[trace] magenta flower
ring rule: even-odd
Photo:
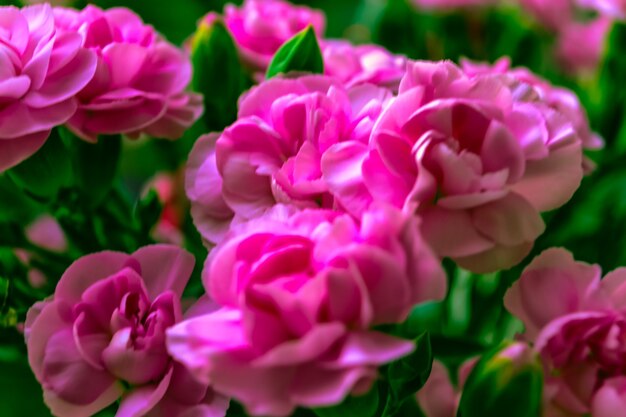
[[[348,86],[366,83],[370,83],[397,91],[401,79],[405,72],[406,66],[406,57],[392,54],[384,48],[377,45],[360,45],[356,46],[347,41],[339,40],[327,40],[322,42],[321,48],[323,56],[325,73],[330,76],[336,77]]]
[[[384,201],[422,217],[422,234],[439,255],[452,258],[463,267],[476,272],[496,271],[514,265],[527,255],[535,240],[545,229],[539,213],[557,208],[567,201],[578,187],[582,177],[581,141],[569,118],[546,104],[532,86],[506,76],[469,76],[451,62],[412,62],[401,83],[398,97],[389,105],[375,125],[369,146],[356,143],[327,150],[328,172],[345,170],[362,171],[363,187],[328,179],[330,190],[342,205],[352,212],[357,212],[370,201]]]
[[[325,18],[322,12],[303,6],[297,6],[281,0],[245,0],[241,8],[231,4],[226,5],[224,11],[224,23],[232,35],[239,49],[240,54],[245,63],[254,69],[262,71],[266,69],[277,50],[288,40],[311,24],[319,37],[323,35],[325,28]],[[214,18],[215,14],[211,13],[206,17],[210,20]]]
[[[321,76],[307,76],[296,79],[271,79],[252,89],[240,100],[239,119],[219,135],[210,135],[199,139],[190,155],[186,183],[187,194],[192,203],[191,211],[196,225],[203,237],[212,242],[218,242],[232,223],[254,218],[278,203],[292,204],[301,207],[318,207],[339,209],[322,174],[322,160],[327,149],[333,145],[347,141],[367,144],[373,125],[391,94],[388,90],[370,85],[364,85],[347,89],[332,78]],[[359,181],[360,173],[343,170],[338,166],[333,180],[347,185]]]
[[[232,237],[215,248],[206,264],[203,276],[208,295],[225,308],[216,312],[183,322],[168,331],[168,347],[171,354],[187,366],[200,381],[210,382],[216,389],[241,401],[252,415],[287,416],[298,406],[315,407],[337,404],[349,393],[366,393],[376,377],[378,366],[405,355],[413,349],[413,343],[373,330],[373,326],[404,321],[414,303],[443,298],[446,291],[446,280],[438,260],[420,238],[414,220],[389,207],[372,210],[364,214],[360,226],[348,215],[326,210],[306,210],[290,215],[295,211],[279,205],[269,215],[233,229]]]
[[[0,84],[0,172],[12,167],[35,153],[45,142],[53,128],[64,123],[76,113],[77,103],[75,96],[92,78],[96,69],[96,58],[93,52],[81,48],[81,35],[74,33],[59,33],[55,28],[55,19],[49,5],[37,5],[20,9],[10,6],[0,8]]]
[[[540,353],[545,367],[546,383],[545,392],[548,415],[583,416],[591,412],[594,417],[608,417],[616,414],[607,414],[611,406],[615,410],[623,410],[626,369],[626,348],[623,343],[626,337],[626,318],[624,314],[626,303],[626,269],[622,268],[611,272],[602,279],[600,267],[575,261],[570,253],[563,249],[549,249],[540,255],[525,269],[520,278],[505,295],[505,307],[524,322],[526,329],[524,336],[528,341],[534,342],[535,349]]]
[[[128,9],[116,8],[104,11],[91,4],[81,11],[63,8],[54,8],[57,28],[64,33],[81,33],[84,38],[82,46],[97,53],[98,59],[97,70],[93,79],[78,95],[79,109],[69,122],[69,126],[79,135],[88,140],[95,140],[99,134],[124,134],[135,136],[144,133],[156,137],[176,139],[200,116],[202,109],[201,96],[184,91],[191,79],[191,64],[185,53],[164,40],[152,27],[144,24],[140,18]]]
[[[534,91],[539,95],[539,99],[555,110],[565,115],[572,124],[581,140],[584,149],[595,150],[603,148],[604,144],[603,138],[591,131],[588,118],[585,109],[574,92],[568,89],[555,86],[548,81],[540,77],[523,67],[511,68],[509,58],[505,57],[500,59],[492,65],[481,63],[477,63],[467,60],[462,60],[462,67],[466,74],[471,76],[495,74],[502,74],[510,76],[533,87]],[[583,166],[586,173],[593,170],[594,164],[589,158],[583,158]]]
[[[91,416],[121,398],[117,417],[152,415],[182,416],[193,411],[204,417],[224,417],[228,401],[217,395],[205,384],[186,382],[183,390],[182,381],[190,380],[186,369],[172,361],[165,348],[165,330],[181,320],[180,297],[193,268],[194,260],[190,254],[174,246],[155,245],[144,247],[131,255],[115,252],[102,252],[86,256],[73,263],[60,279],[53,297],[33,306],[27,315],[26,330],[29,364],[44,390],[44,399],[53,414],[66,417]]]

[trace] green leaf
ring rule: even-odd
[[[433,356],[431,346],[429,333],[426,332],[415,338],[416,349],[411,354],[392,363],[388,366],[387,373],[387,378],[389,385],[389,389],[386,406],[383,415],[385,417],[396,416],[404,401],[409,397],[415,394],[426,382],[430,374],[433,360]]]
[[[300,32],[284,43],[274,56],[267,70],[266,78],[271,78],[281,73],[287,73],[293,71],[301,72],[320,73],[324,73],[324,65],[321,52],[314,29],[310,24],[308,27]]]
[[[202,22],[192,40],[191,57],[194,73],[192,81],[192,86],[195,91],[203,94],[205,107],[201,124],[195,126],[191,128],[195,133],[195,140],[199,136],[198,133],[205,133],[209,131],[219,131],[236,120],[238,99],[241,94],[251,83],[244,72],[238,56],[237,48],[229,32],[222,21],[217,20],[211,23]]]
[[[403,54],[411,58],[423,58],[427,57],[425,27],[434,19],[419,14],[409,0],[388,0],[378,19],[373,36],[375,42],[385,47],[393,52]]]
[[[465,385],[459,407],[457,417],[500,417],[505,415],[512,417],[532,417],[541,415],[543,384],[543,372],[538,356],[529,346],[518,342],[505,342],[488,353],[476,364]]]
[[[33,155],[18,165],[9,170],[8,173],[17,186],[34,196],[43,199],[50,199],[55,197],[61,189],[69,185],[72,177],[71,162],[66,148],[59,133],[59,129],[53,129],[49,137],[41,148]]]
[[[135,210],[135,217],[140,224],[140,228],[144,233],[148,234],[157,223],[162,213],[162,204],[157,193],[154,189],[150,189],[146,195],[138,201]]]
[[[315,414],[320,417],[343,417],[348,416],[371,417],[375,416],[379,405],[379,391],[378,386],[376,383],[369,392],[363,395],[357,396],[348,396],[341,404],[331,407],[314,409]]]
[[[117,173],[121,151],[121,135],[100,136],[97,143],[90,143],[80,139],[67,129],[62,127],[58,129],[71,158],[74,180],[74,186],[78,188],[82,194],[92,206],[97,206],[111,189]]]

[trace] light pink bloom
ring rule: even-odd
[[[163,39],[151,26],[144,24],[139,16],[124,8],[115,8],[104,11],[90,4],[81,11],[63,8],[54,8],[57,28],[65,33],[81,33],[84,38],[82,46],[97,53],[98,57],[97,71],[92,81],[77,95],[80,102],[79,108],[68,124],[81,137],[95,141],[98,135],[116,134],[121,133],[133,136],[145,133],[154,137],[176,139],[200,116],[202,109],[201,96],[184,91],[190,81],[192,68],[188,57],[185,53]]]
[[[458,373],[457,386],[453,384],[448,370],[440,361],[434,360],[429,378],[426,383],[416,394],[417,401],[426,417],[456,417],[463,387],[468,377],[477,362],[478,358],[473,358],[464,362],[459,369]]]
[[[622,268],[611,272],[602,279],[599,266],[575,261],[570,253],[563,249],[549,249],[536,258],[524,271],[519,279],[506,294],[505,305],[510,312],[523,321],[526,327],[525,338],[534,343],[536,349],[541,355],[546,372],[546,407],[552,415],[581,416],[593,411],[593,417],[614,416],[607,413],[610,406],[606,401],[613,401],[625,392],[622,381],[626,375],[626,348],[623,343],[626,338],[626,317],[624,313],[626,305],[626,269]]]
[[[446,280],[438,260],[420,238],[414,219],[390,207],[369,211],[363,216],[360,226],[348,215],[328,210],[306,210],[298,212],[280,205],[266,216],[235,228],[230,239],[215,247],[206,265],[203,276],[208,295],[225,308],[213,313],[183,322],[168,331],[168,347],[171,354],[186,365],[200,381],[210,382],[216,389],[242,402],[252,415],[287,416],[298,406],[315,407],[337,404],[347,395],[366,392],[376,377],[378,366],[405,355],[413,349],[413,343],[373,330],[374,326],[403,321],[415,303],[444,297],[446,290]]]
[[[29,363],[37,379],[43,385],[45,401],[55,415],[67,417],[89,417],[121,398],[117,417],[168,415],[174,417],[192,415],[206,417],[224,417],[228,401],[215,394],[206,384],[194,383],[184,368],[172,361],[165,348],[165,330],[181,319],[180,297],[193,268],[194,260],[190,254],[174,246],[155,245],[145,247],[130,255],[117,252],[102,252],[82,257],[69,267],[60,280],[53,297],[32,307],[27,316],[26,333]],[[131,388],[125,389],[122,382]]]
[[[392,97],[389,90],[371,85],[361,85],[348,89],[328,76],[306,76],[296,79],[271,79],[252,89],[240,100],[238,120],[219,135],[212,134],[199,139],[190,155],[186,183],[187,194],[192,203],[192,214],[195,223],[204,238],[213,242],[219,241],[234,219],[235,223],[256,217],[279,202],[303,207],[318,207],[339,209],[322,174],[322,160],[327,149],[333,145],[345,142],[367,143],[373,125],[384,106]],[[337,171],[332,180],[347,185],[359,181],[360,173],[343,170],[336,165]]]
[[[62,229],[56,220],[51,215],[42,215],[29,224],[24,231],[27,238],[30,242],[42,248],[52,252],[61,253],[65,252],[68,248],[68,243],[65,235]],[[27,277],[30,285],[35,288],[39,288],[45,285],[48,279],[40,270],[32,266],[33,259],[37,259],[37,255],[23,249],[15,249],[15,254],[28,269]]]
[[[401,78],[405,74],[406,60],[404,56],[396,55],[377,45],[352,45],[349,41],[337,40],[324,40],[321,45],[324,62],[324,69],[326,74],[337,78],[347,85],[352,86],[357,84],[368,83],[386,87],[397,92]]]
[[[49,5],[37,5],[19,9],[12,6],[0,8],[0,172],[12,167],[35,153],[44,143],[53,128],[66,122],[76,112],[77,102],[75,96],[93,77],[96,67],[96,58],[93,52],[81,48],[81,35],[74,33],[59,33],[55,28],[55,19]]]
[[[609,17],[601,16],[589,22],[573,22],[563,27],[558,36],[556,48],[557,57],[561,65],[566,71],[582,73],[596,71],[605,51],[607,37],[612,26],[613,22]]]
[[[385,201],[423,218],[422,234],[441,257],[450,257],[463,267],[475,272],[487,272],[511,267],[525,257],[545,227],[539,213],[559,207],[567,201],[578,187],[582,177],[582,160],[581,141],[569,118],[543,101],[532,86],[503,75],[469,76],[451,62],[419,62],[410,62],[397,97],[385,110],[375,125],[369,145],[354,143],[340,147],[331,147],[325,156],[324,172],[362,172],[364,187],[327,178],[331,192],[348,211],[357,213],[371,201]]]
[[[245,0],[241,8],[231,4],[226,5],[224,11],[224,23],[231,33],[245,63],[254,69],[264,71],[267,67],[276,51],[288,40],[311,24],[319,37],[323,36],[325,28],[325,18],[322,12],[303,6],[297,6],[282,0]],[[215,18],[215,13],[211,13],[207,16],[210,21]]]
[[[522,6],[536,19],[557,37],[556,50],[556,56],[564,71],[574,74],[596,71],[604,51],[604,44],[614,17],[613,13],[608,13],[605,6],[613,1],[593,0],[521,0]],[[581,21],[576,17],[583,12],[590,11],[600,12],[599,16],[588,21]]]
[[[584,149],[595,150],[601,149],[604,145],[603,138],[591,131],[586,111],[575,93],[568,89],[552,85],[549,81],[542,78],[523,67],[511,68],[509,57],[503,57],[492,65],[474,62],[467,60],[462,60],[462,67],[466,74],[473,76],[496,74],[507,75],[533,87],[535,91],[539,95],[539,99],[555,110],[565,115],[572,124],[581,140]],[[593,170],[593,162],[586,158],[583,161],[585,172]]]
[[[626,0],[577,0],[577,2],[580,6],[596,10],[601,13],[607,16],[618,19],[622,20],[626,18]]]

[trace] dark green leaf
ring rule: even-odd
[[[150,189],[146,195],[138,201],[135,210],[135,217],[139,223],[142,231],[148,234],[157,223],[162,213],[162,204],[157,193],[154,189]]]
[[[191,130],[195,131],[195,139],[199,134],[211,131],[219,131],[230,124],[236,119],[238,97],[250,85],[240,63],[236,46],[229,33],[222,21],[218,20],[209,24],[205,22],[201,23],[192,40],[191,58],[194,70],[192,85],[194,90],[203,94],[205,107],[201,125],[193,126]]]
[[[294,71],[299,72],[320,73],[324,73],[324,65],[322,55],[313,26],[309,26],[300,32],[283,44],[274,56],[268,68],[266,77],[269,79],[281,73],[286,73]]]
[[[426,382],[430,374],[433,358],[429,333],[423,333],[415,339],[416,348],[413,353],[390,364],[387,370],[387,378],[389,386],[389,390],[383,416],[386,417],[396,416],[401,408],[404,401],[409,397],[415,394]]]
[[[472,371],[465,385],[459,407],[457,417],[500,417],[504,415],[514,417],[532,417],[541,415],[543,384],[543,377],[542,368],[537,355],[530,347],[525,346],[523,350],[518,350],[522,343],[506,342],[492,350],[481,358]]]
[[[50,199],[55,197],[61,189],[69,185],[72,178],[72,172],[70,158],[67,150],[59,133],[59,129],[54,129],[45,143],[34,155],[8,171],[9,175],[18,186],[34,196],[45,199]]]
[[[116,176],[121,150],[121,135],[100,136],[97,143],[90,143],[80,139],[66,128],[59,128],[61,135],[71,157],[72,167],[74,174],[74,184],[87,199],[91,206],[97,206],[110,190]]]

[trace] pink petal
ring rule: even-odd
[[[472,221],[477,231],[498,244],[509,246],[519,245],[524,242],[533,242],[544,231],[545,226],[539,214],[535,208],[528,203],[525,199],[514,193],[510,193],[504,197],[476,208],[472,212]]]
[[[143,247],[132,254],[131,256],[138,261],[141,267],[141,274],[144,281],[150,298],[154,299],[160,294],[166,291],[173,291],[178,297],[182,296],[182,293],[190,277],[194,267],[195,259],[192,254],[176,246],[160,244],[158,245],[152,245]]]
[[[548,211],[559,207],[569,200],[579,186],[583,176],[581,144],[576,142],[551,151],[549,156],[540,160],[528,162],[524,175],[517,183],[510,185],[513,191],[522,196],[540,211]]]
[[[172,368],[157,384],[138,387],[133,389],[123,397],[115,417],[141,417],[146,415],[164,396],[169,386],[172,375]]]
[[[18,164],[31,156],[41,148],[50,134],[50,130],[46,130],[41,132],[31,134],[23,137],[4,140],[0,138],[0,173]]]
[[[424,238],[431,246],[436,253],[440,256],[460,257],[467,256],[486,251],[494,247],[494,242],[488,239],[477,231],[474,225],[470,214],[466,211],[451,210],[435,207],[420,210],[419,214],[422,219],[421,226],[422,234]]]

